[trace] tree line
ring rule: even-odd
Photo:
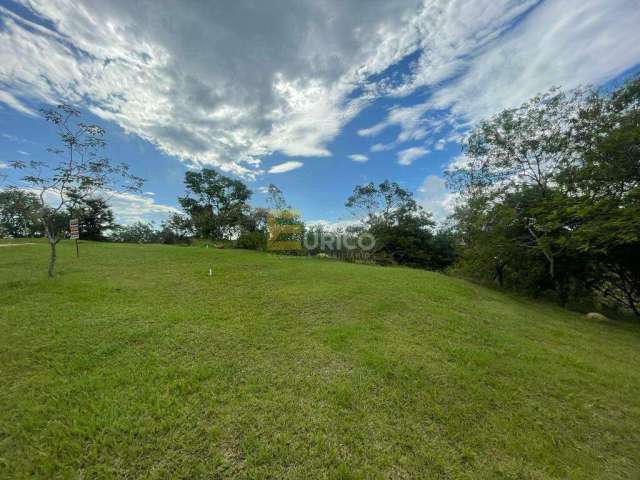
[[[561,304],[596,303],[640,314],[640,76],[609,92],[590,88],[567,91],[553,89],[479,123],[465,139],[462,156],[447,173],[449,188],[458,195],[457,207],[444,226],[437,227],[430,212],[424,210],[410,192],[391,180],[356,186],[344,203],[358,221],[336,233],[348,240],[366,233],[376,240],[373,250],[340,253],[341,242],[327,246],[304,240],[327,233],[319,225],[306,225],[274,184],[267,188],[267,209],[251,206],[252,192],[242,181],[228,177],[212,169],[185,172],[185,194],[177,199],[182,211],[172,215],[157,227],[148,223],[118,226],[106,199],[95,193],[119,186],[126,191],[136,191],[143,180],[130,174],[126,165],[115,166],[97,154],[104,145],[102,128],[81,123],[73,130],[68,121],[80,113],[65,105],[45,112],[45,118],[59,129],[64,160],[46,175],[30,173],[23,178],[30,189],[9,188],[0,192],[0,236],[46,236],[50,241],[55,262],[55,243],[66,234],[69,218],[78,218],[82,239],[136,242],[186,243],[199,238],[247,249],[268,250],[275,224],[286,242],[303,245],[284,254],[327,255],[451,272],[537,296],[551,296]],[[43,164],[15,164],[16,168],[42,173]],[[52,207],[44,198],[50,193],[59,201]]]
[[[518,108],[508,109],[481,123],[469,136],[464,147],[465,160],[449,173],[449,183],[462,199],[451,221],[458,243],[458,270],[475,278],[494,281],[498,286],[538,295],[551,295],[560,303],[598,302],[620,307],[640,317],[640,77],[636,77],[611,92],[588,89],[578,89],[566,92],[556,89],[535,97]]]

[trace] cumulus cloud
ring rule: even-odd
[[[403,95],[421,86],[435,84],[456,72],[469,54],[481,48],[533,4],[535,0],[473,0],[459,1],[367,0],[344,2],[340,0],[293,1],[278,9],[268,2],[234,2],[223,6],[212,1],[185,6],[166,1],[85,1],[78,3],[61,0],[21,0],[35,15],[28,18],[1,6],[0,79],[7,87],[0,100],[5,105],[31,115],[30,101],[87,103],[92,112],[150,141],[169,154],[196,164],[211,164],[234,173],[251,176],[260,171],[260,157],[276,151],[292,156],[329,156],[327,145],[340,131],[342,127],[373,99],[383,95]],[[415,69],[395,79],[370,80],[410,54],[420,51]],[[418,127],[405,133],[405,139],[422,139],[426,132]]]
[[[110,194],[106,197],[109,204],[113,210],[117,221],[124,224],[130,224],[139,221],[160,221],[165,219],[170,215],[174,213],[179,213],[178,209],[172,206],[156,203],[154,199],[147,196],[132,193],[120,192],[115,192]]]
[[[405,166],[411,165],[416,159],[421,157],[429,153],[429,150],[422,147],[412,147],[407,149],[399,151],[397,155],[398,155],[398,164]]]
[[[303,163],[299,161],[288,161],[283,163],[272,166],[267,173],[276,174],[283,173],[291,171],[302,167]]]
[[[379,152],[386,151],[390,150],[394,148],[394,144],[385,144],[377,143],[373,145],[370,147],[371,152]]]
[[[161,150],[194,165],[212,165],[235,174],[253,177],[262,172],[260,158],[276,151],[291,156],[330,156],[328,146],[345,125],[377,97],[403,97],[419,89],[429,96],[416,104],[392,107],[382,122],[360,130],[358,134],[370,138],[395,125],[400,130],[393,144],[375,144],[371,151],[382,151],[413,140],[429,145],[429,138],[446,127],[453,129],[453,141],[473,122],[504,107],[516,105],[532,95],[555,84],[570,87],[580,83],[599,83],[612,78],[640,61],[640,11],[636,0],[396,0],[292,0],[276,7],[272,2],[201,2],[184,5],[166,0],[114,1],[17,0],[33,14],[23,15],[0,5],[0,104],[28,115],[34,115],[34,105],[64,100],[90,109],[93,113],[158,146]],[[413,54],[405,73],[388,74],[390,68]]]
[[[170,215],[181,211],[173,206],[156,203],[154,199],[137,193],[124,192],[105,191],[97,195],[105,200],[113,211],[115,216],[116,222],[122,224],[131,224],[138,221],[153,222],[157,223],[165,219]],[[60,198],[57,192],[50,190],[45,192],[44,199],[45,203],[54,207],[58,207],[60,203]],[[22,190],[39,195],[41,190],[30,188],[22,188]]]
[[[457,195],[449,191],[446,186],[446,181],[440,177],[435,175],[431,175],[426,178],[418,189],[416,198],[420,205],[433,214],[433,219],[440,223],[446,220],[447,217],[453,213],[457,198]]]
[[[491,27],[487,37],[478,36],[479,29],[471,28],[467,35],[451,25],[440,27],[452,29],[441,36],[442,42],[426,33],[425,46],[430,41],[431,63],[425,60],[429,55],[423,55],[416,64],[410,81],[398,88],[398,93],[409,93],[418,86],[431,86],[430,96],[425,102],[414,105],[391,108],[384,120],[377,124],[359,131],[360,135],[373,136],[392,126],[398,126],[400,130],[396,143],[436,135],[446,128],[452,130],[446,142],[459,141],[461,134],[477,122],[505,108],[518,106],[532,96],[555,86],[570,88],[585,84],[598,85],[619,75],[640,62],[640,9],[636,0],[548,0],[537,5],[507,31]],[[461,14],[460,21],[464,23],[473,18],[473,8]],[[444,149],[443,140],[439,140],[433,148]],[[493,13],[507,23],[512,21],[508,14],[502,17]],[[533,5],[524,2],[519,6],[525,10]],[[441,44],[453,39],[451,48]],[[449,82],[437,83],[446,78],[451,78]],[[504,25],[499,19],[493,25]]]
[[[368,161],[369,159],[366,155],[360,154],[352,154],[348,156],[352,161],[357,162],[363,163]]]
[[[292,1],[277,8],[269,2],[203,2],[185,5],[167,1],[104,1],[21,0],[34,15],[27,17],[0,6],[0,81],[8,87],[0,97],[2,104],[31,115],[30,103],[66,101],[86,105],[94,113],[157,145],[162,151],[194,164],[209,164],[237,174],[251,176],[260,171],[260,157],[278,150],[288,156],[329,156],[327,145],[373,96],[369,88],[354,96],[354,90],[364,85],[368,76],[382,71],[416,49],[416,33],[411,20],[416,7],[413,1],[388,2],[384,0],[343,2],[339,0]]]

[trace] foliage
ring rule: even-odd
[[[240,235],[236,242],[236,246],[237,248],[253,250],[265,250],[267,243],[267,238],[264,232],[260,231],[243,231]]]
[[[456,227],[461,246],[461,267],[476,276],[487,278],[493,276],[498,284],[540,294],[551,290],[562,305],[573,299],[595,296],[628,309],[639,315],[640,287],[640,264],[637,252],[640,248],[640,78],[634,78],[611,94],[590,90],[576,90],[568,94],[554,90],[482,123],[469,137],[465,150],[468,162],[450,173],[450,184],[455,187],[466,201],[455,213]]]
[[[79,231],[81,239],[99,241],[106,240],[107,233],[116,227],[114,214],[106,200],[99,198],[84,198],[80,199],[74,199],[69,207],[68,213],[69,217],[78,219],[79,223]]]
[[[42,231],[38,218],[39,201],[36,195],[16,188],[11,188],[0,191],[0,237],[8,237],[17,238],[35,236],[39,236]]]
[[[283,210],[291,207],[287,203],[284,197],[283,193],[277,186],[273,184],[269,184],[267,188],[267,202],[268,206],[272,209],[279,210]]]
[[[249,209],[248,201],[252,192],[240,181],[229,178],[211,169],[204,168],[200,171],[189,171],[185,173],[185,184],[187,191],[187,195],[179,198],[179,203],[190,218],[197,236],[201,238],[220,239],[228,239],[238,232],[239,226]]]
[[[142,179],[130,173],[128,166],[124,163],[114,164],[108,159],[100,155],[106,144],[104,138],[105,130],[97,125],[80,122],[73,124],[74,120],[80,117],[80,111],[68,104],[61,104],[54,108],[42,110],[45,120],[55,126],[62,148],[49,148],[49,153],[60,158],[59,162],[53,161],[49,162],[32,160],[27,162],[16,161],[9,164],[14,168],[24,171],[23,182],[36,192],[38,203],[37,218],[50,245],[49,277],[53,277],[56,259],[56,245],[67,232],[68,216],[65,210],[73,210],[82,202],[88,199],[97,197],[100,193],[118,189],[129,192],[139,191],[143,183]]]
[[[155,243],[159,242],[159,233],[152,224],[143,221],[139,221],[129,225],[119,225],[114,228],[111,239],[116,242],[135,243]]]
[[[351,209],[357,217],[364,215],[365,231],[374,236],[376,244],[374,257],[380,264],[395,263],[410,266],[432,269],[444,269],[452,265],[455,257],[453,237],[444,233],[433,234],[435,223],[432,219],[431,214],[425,211],[414,199],[412,193],[402,188],[397,183],[386,180],[378,185],[371,183],[361,186],[356,186],[353,193],[346,202],[346,207]]]
[[[169,218],[162,223],[160,231],[158,234],[158,240],[162,243],[169,244],[184,243],[189,244],[195,234],[195,228],[190,218],[176,213],[171,215]]]

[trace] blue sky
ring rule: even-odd
[[[160,220],[177,208],[176,197],[184,193],[182,179],[188,168],[212,167],[245,180],[254,192],[252,204],[264,205],[261,189],[274,182],[308,221],[343,222],[352,218],[343,206],[354,185],[390,178],[414,192],[419,201],[441,219],[449,212],[455,200],[444,186],[443,170],[460,155],[463,134],[478,121],[555,85],[569,88],[584,84],[611,85],[640,70],[640,7],[637,0],[434,0],[416,1],[340,0],[182,3],[155,1],[114,1],[0,0],[0,166],[14,184],[19,180],[3,165],[17,159],[47,159],[46,148],[56,142],[53,133],[37,115],[38,108],[65,100],[83,109],[89,121],[102,124],[108,131],[108,157],[129,163],[135,173],[147,179],[143,194],[114,197],[113,205],[120,221]]]

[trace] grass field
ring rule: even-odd
[[[70,242],[60,244],[58,277],[46,279],[46,244],[0,247],[0,478],[275,478],[640,479],[640,328],[632,324],[591,321],[553,306],[513,297],[443,275],[417,270],[354,265],[319,259],[279,257],[257,252],[151,245],[146,246],[82,243],[79,261]]]

